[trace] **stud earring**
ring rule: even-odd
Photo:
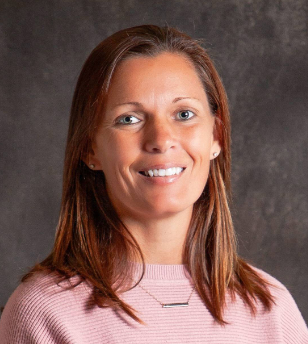
[[[215,159],[218,155],[218,152],[214,152],[213,155]]]
[[[93,164],[91,164],[88,166],[92,169],[94,169],[95,165]]]

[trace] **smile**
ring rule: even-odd
[[[162,177],[169,176],[178,175],[183,172],[185,168],[181,167],[170,167],[172,168],[162,169],[156,169],[144,171],[140,171],[139,173],[148,177]]]

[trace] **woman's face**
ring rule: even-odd
[[[191,213],[193,205],[202,193],[208,177],[210,160],[214,158],[213,154],[220,151],[220,147],[213,134],[215,120],[210,110],[207,98],[201,82],[192,64],[182,56],[170,53],[163,53],[155,57],[136,57],[123,61],[118,67],[112,79],[102,120],[97,130],[93,144],[93,150],[89,157],[89,163],[95,165],[94,169],[104,171],[108,194],[120,216],[130,216],[138,219],[163,218],[183,211]]]

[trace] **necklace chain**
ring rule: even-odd
[[[193,287],[191,292],[189,296],[187,301],[182,303],[163,303],[159,300],[151,293],[147,290],[140,284],[137,285],[142,289],[149,295],[154,299],[164,308],[181,307],[187,307],[189,304],[189,302],[195,289],[195,286]]]

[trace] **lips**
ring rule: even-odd
[[[147,177],[153,178],[154,177],[166,177],[175,176],[181,174],[186,168],[187,167],[181,164],[167,163],[169,164],[166,164],[154,165],[143,168],[138,172],[141,174]]]

